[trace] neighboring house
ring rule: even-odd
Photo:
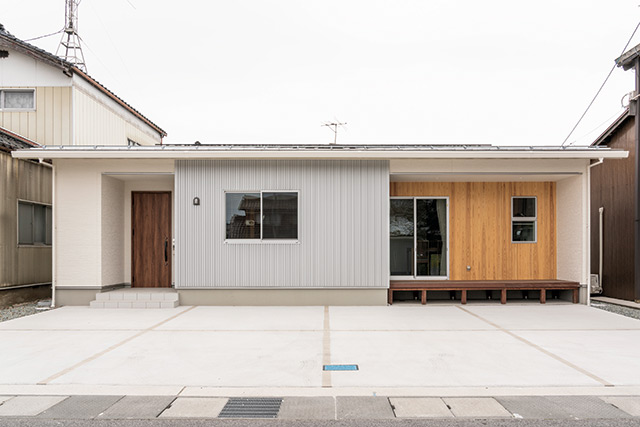
[[[151,145],[160,144],[167,133],[98,82],[78,68],[54,55],[18,39],[12,35],[0,24],[0,126],[44,145]]]
[[[37,160],[24,160],[12,158],[11,151],[36,147],[36,143],[1,127],[0,129],[0,222],[0,306],[31,299],[50,296],[51,273],[52,215],[52,177],[51,164],[41,163]]]
[[[588,303],[590,266],[589,165],[600,157],[613,164],[628,155],[626,151],[595,147],[406,146],[166,145],[153,147],[47,147],[15,152],[14,157],[25,159],[51,159],[55,168],[55,293],[58,304],[89,304],[98,293],[117,287],[174,287],[183,305],[387,304],[390,282],[484,285],[486,281],[529,283],[564,280],[581,284],[580,301]],[[435,298],[462,298],[460,293],[445,293]],[[469,297],[487,298],[482,292]]]
[[[592,143],[593,147],[607,147],[629,151],[629,158],[614,162],[604,162],[593,166],[591,172],[591,221],[593,225],[591,231],[591,272],[598,275],[604,296],[627,300],[640,301],[640,154],[638,149],[640,142],[638,107],[637,95],[640,91],[640,44],[616,59],[616,63],[626,70],[634,68],[636,73],[636,96],[632,95],[627,109]]]
[[[14,37],[0,23],[0,125],[10,137],[24,142],[32,140],[46,146],[74,146],[83,145],[118,146],[153,145],[160,144],[167,133],[101,84],[73,65],[52,54]],[[0,188],[10,196],[1,199],[0,208],[9,221],[2,221],[2,254],[0,258],[0,286],[16,286],[30,283],[51,281],[51,242],[30,245],[13,243],[19,226],[15,219],[15,213],[24,208],[21,200],[47,203],[47,214],[51,214],[52,172],[30,162],[17,162],[5,154],[2,158],[4,163],[12,171],[21,171],[19,176],[13,175]],[[37,205],[33,215],[39,215]],[[28,299],[28,294],[23,292],[24,297]]]
[[[593,146],[605,146],[616,149],[621,149],[629,152],[629,157],[615,162],[605,162],[595,165],[591,170],[591,273],[598,274],[603,296],[627,300],[640,300],[640,292],[635,285],[636,270],[634,263],[635,244],[634,221],[638,177],[635,165],[638,153],[635,132],[635,116],[628,108],[607,130],[594,141]]]

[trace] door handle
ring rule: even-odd
[[[168,261],[168,239],[165,239],[164,250],[164,260],[166,264]]]

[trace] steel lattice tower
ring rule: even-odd
[[[65,11],[65,26],[60,44],[56,52],[56,55],[73,64],[86,73],[86,66],[81,45],[81,40],[78,34],[78,8],[81,0],[66,0]]]

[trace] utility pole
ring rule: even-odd
[[[57,50],[56,55],[73,64],[81,70],[85,72],[87,71],[81,44],[81,39],[78,33],[78,8],[81,0],[65,0],[65,26],[62,38]]]
[[[343,127],[347,124],[346,122],[342,123],[337,120],[334,122],[326,122],[320,126],[327,127],[334,132],[334,140],[332,144],[333,145],[337,144],[337,140],[338,126]]]

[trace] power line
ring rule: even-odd
[[[23,41],[27,42],[36,40],[52,36],[60,33],[65,30],[62,27],[61,29],[53,33],[32,38],[23,40]]]
[[[601,92],[603,88],[612,74],[615,69],[617,65],[615,62],[614,64],[606,77],[604,81],[591,101],[584,112],[579,119],[565,139],[560,146],[564,146],[573,133],[587,113]],[[626,43],[619,57],[626,52],[627,48],[637,31],[640,26],[640,22],[639,21],[633,32]]]

